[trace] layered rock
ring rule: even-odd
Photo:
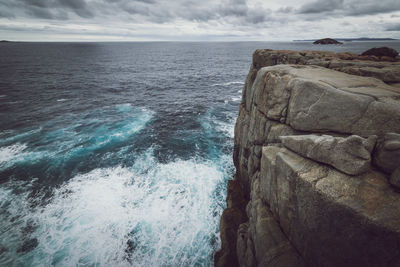
[[[400,194],[396,187],[400,185],[399,157],[400,145],[400,89],[392,84],[400,82],[400,62],[377,62],[365,61],[356,55],[325,52],[257,50],[243,90],[242,100],[235,128],[234,163],[236,168],[235,181],[240,191],[239,204],[235,206],[239,219],[224,212],[221,219],[222,250],[215,257],[215,266],[400,266]],[[371,68],[366,78],[349,74],[359,72],[360,68]],[[398,75],[381,75],[379,71],[385,68]],[[232,210],[232,195],[228,192],[228,210]],[[225,231],[228,227],[230,232],[228,242]],[[228,263],[225,259],[237,259]]]
[[[338,53],[319,51],[297,51],[277,50],[261,49],[254,52],[253,57],[253,62],[247,80],[252,81],[251,77],[262,67],[283,64],[315,65],[355,75],[367,77],[373,77],[391,84],[396,83],[400,83],[400,61],[398,60],[386,57],[382,59],[389,61],[385,61],[375,56],[360,56],[356,54],[346,52],[344,53]],[[247,85],[251,87],[251,83]]]
[[[370,169],[371,153],[375,145],[376,140],[376,136],[371,136],[367,139],[354,135],[345,138],[341,137],[335,137],[327,135],[317,136],[319,135],[299,135],[297,136],[281,136],[280,138],[284,146],[300,155],[322,163],[328,164],[345,173],[351,175],[357,175],[366,172]]]

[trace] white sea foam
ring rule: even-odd
[[[223,86],[238,85],[243,85],[244,83],[240,81],[230,81],[232,82],[220,83],[214,84],[211,86]]]
[[[126,103],[124,104],[120,104],[116,105],[117,110],[121,112],[125,112],[133,110],[132,109],[132,105],[130,103]]]
[[[216,127],[217,131],[225,133],[225,135],[233,139],[234,138],[234,134],[235,120],[232,116],[227,122],[218,120],[216,122]]]
[[[241,96],[237,97],[232,97],[231,100],[235,102],[240,101],[241,100]]]
[[[47,151],[29,151],[29,150],[26,144],[17,143],[12,145],[0,148],[0,170],[4,170],[9,168],[18,163],[27,162],[34,163],[42,159],[51,155],[51,153]]]
[[[113,139],[124,139],[142,130],[146,125],[154,116],[155,112],[144,109],[142,109],[141,112],[132,118],[129,119],[128,123],[117,129],[108,133],[107,134],[106,142],[116,141]]]
[[[4,147],[0,147],[0,167],[7,162],[21,155],[23,151],[28,147],[26,146],[28,145],[24,144],[17,143],[12,145]]]
[[[218,215],[221,214],[225,195],[221,195],[216,199],[216,186],[222,183],[226,174],[215,162],[199,162],[194,159],[184,161],[180,160],[164,164],[158,163],[148,152],[144,157],[140,158],[132,168],[117,167],[96,169],[86,174],[78,175],[55,191],[50,203],[34,211],[24,213],[16,208],[8,209],[24,216],[23,221],[32,221],[39,226],[30,238],[37,238],[38,244],[35,250],[26,255],[30,264],[46,266],[53,265],[71,266],[82,265],[105,266],[206,266],[213,251],[218,244],[218,236],[215,232],[218,226]],[[211,245],[211,239],[215,239],[217,244]]]
[[[68,100],[69,99],[60,98],[62,99],[57,99],[57,102],[63,102]]]

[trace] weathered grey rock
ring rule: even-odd
[[[373,163],[377,166],[383,170],[388,173],[392,173],[394,170],[400,166],[400,134],[394,133],[387,133],[382,141],[378,143],[376,151],[374,154]]]
[[[315,65],[351,74],[367,77],[373,77],[388,83],[400,83],[400,60],[391,59],[395,62],[388,62],[374,58],[375,61],[371,61],[372,57],[368,56],[360,56],[350,53],[336,53],[325,51],[295,51],[281,50],[259,49],[254,52],[253,57],[253,63],[251,69],[253,79],[247,84],[251,84],[255,77],[255,72],[263,67],[281,64]]]
[[[400,194],[394,192],[388,183],[385,176],[375,171],[371,171],[356,178],[347,175],[332,168],[304,158],[284,148],[273,146],[263,147],[263,152],[259,177],[261,198],[268,206],[288,239],[303,257],[309,266],[400,266],[400,252],[397,246],[400,239]]]
[[[314,66],[303,66],[279,65],[263,68],[259,70],[255,81],[251,89],[246,96],[246,110],[253,112],[255,108],[268,119],[289,124],[295,130],[318,132],[325,132],[330,131],[349,134],[356,134],[361,136],[382,135],[388,131],[400,131],[400,95],[397,88],[387,85],[377,79],[359,77]],[[250,132],[254,131],[250,125]]]
[[[302,156],[330,165],[341,171],[351,175],[358,175],[370,170],[371,153],[375,145],[377,137],[375,136],[371,136],[367,139],[354,135],[345,138],[341,137],[335,137],[327,135],[298,135],[296,136],[281,136],[280,138],[284,146],[297,153]]]
[[[247,222],[240,225],[238,231],[237,248],[238,262],[240,267],[250,267],[255,266],[257,265],[255,261],[254,250],[254,246],[252,242],[251,238],[248,232],[249,228],[249,222]]]
[[[391,184],[396,187],[400,189],[400,165],[391,175],[389,180],[390,184]]]
[[[280,136],[293,135],[297,135],[304,134],[304,132],[298,131],[295,130],[288,125],[286,124],[278,123],[270,121],[268,121],[271,125],[268,132],[267,140],[266,140],[268,144],[271,143],[281,143]]]
[[[395,129],[400,131],[400,94],[391,90],[393,87],[388,86],[377,80],[369,78],[364,78],[333,71],[318,67],[299,67],[287,65],[281,65],[279,66],[267,67],[268,71],[279,72],[281,76],[293,75],[288,86],[291,90],[291,93],[286,121],[293,128],[297,130],[320,132],[329,131],[365,136],[374,135],[382,135],[388,131]]]
[[[240,265],[244,267],[263,266],[280,266],[284,267],[289,266],[305,266],[304,262],[282,231],[266,205],[260,200],[259,181],[258,175],[256,175],[252,181],[251,199],[246,209],[249,220],[247,223],[240,225],[238,232],[237,249],[238,260]]]
[[[221,218],[221,249],[215,256],[216,266],[301,266],[301,259],[305,259],[308,266],[400,266],[399,236],[400,214],[399,192],[396,188],[396,171],[388,182],[390,172],[386,174],[375,168],[355,177],[337,170],[338,166],[346,166],[345,171],[349,171],[351,163],[358,162],[357,168],[363,169],[362,161],[368,162],[370,146],[363,143],[368,136],[378,135],[378,147],[383,146],[386,132],[400,132],[400,115],[399,111],[400,91],[400,58],[381,61],[375,56],[360,56],[350,53],[335,54],[331,52],[258,50],[253,55],[253,62],[245,83],[234,135],[235,190],[228,184],[228,205]],[[342,145],[344,157],[350,162],[341,162],[339,156],[331,163],[334,167],[301,156],[283,147],[280,136],[323,134],[344,138],[350,135],[359,135],[349,148]],[[397,142],[386,142],[386,149],[397,149]],[[232,192],[240,192],[241,197],[232,199]],[[332,155],[322,154],[322,158],[332,160]],[[292,66],[278,64],[297,64]],[[353,151],[354,146],[360,148]],[[367,77],[358,77],[351,74]]]

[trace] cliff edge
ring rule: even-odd
[[[349,53],[334,54],[329,52],[301,51],[256,50],[244,88],[235,130],[233,159],[236,169],[234,180],[228,183],[227,207],[222,214],[220,225],[222,249],[215,254],[216,266],[380,266],[400,266],[400,61],[392,59],[359,56]]]

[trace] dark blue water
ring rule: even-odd
[[[8,43],[0,45],[0,265],[29,266],[35,265],[76,266],[212,266],[212,254],[219,248],[219,218],[225,204],[225,184],[234,172],[231,156],[233,144],[233,129],[244,80],[250,65],[252,52],[257,48],[302,49],[323,49],[359,52],[381,44],[352,42],[341,46],[313,46],[309,43],[252,43]],[[400,50],[400,42],[392,42],[390,46]]]

